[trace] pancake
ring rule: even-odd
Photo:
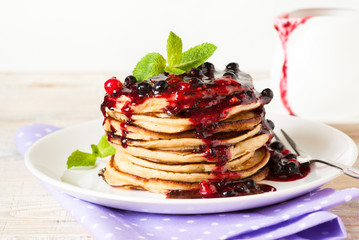
[[[178,138],[159,140],[140,140],[142,141],[132,140],[127,138],[127,146],[140,147],[150,149],[155,149],[159,148],[163,149],[168,148],[173,148],[185,146],[191,146],[194,148],[203,145],[202,139],[194,138]],[[260,124],[251,130],[244,132],[239,132],[234,134],[234,137],[227,139],[220,139],[222,144],[235,144],[255,135],[262,129]],[[113,143],[121,144],[121,139],[113,137],[113,138],[110,137]]]
[[[185,182],[166,180],[159,179],[153,178],[146,178],[138,176],[128,173],[119,171],[113,159],[112,159],[106,163],[106,170],[103,174],[104,179],[110,186],[114,187],[118,187],[122,189],[129,189],[144,190],[156,193],[160,193],[165,194],[172,190],[184,190],[199,189],[199,183],[193,182]],[[263,179],[267,176],[268,172],[268,168],[264,167],[256,172],[255,174],[243,179],[252,179],[257,182]]]
[[[181,106],[182,109],[192,108],[192,102],[200,102],[207,106],[209,104],[213,106],[220,103],[225,98],[231,98],[234,96],[240,95],[246,91],[247,89],[235,84],[231,84],[228,82],[213,82],[213,84],[208,84],[206,88],[201,90],[196,89],[196,94],[181,94],[181,100],[188,103]],[[122,95],[113,99],[109,99],[114,101],[112,108],[116,111],[121,113],[125,107],[134,114],[139,113],[144,113],[163,112],[163,110],[169,107],[172,103],[178,99],[179,92],[175,92],[177,93],[171,95],[167,95],[164,97],[159,96],[148,98],[143,99],[136,104],[129,104],[133,102],[132,95]],[[244,109],[253,104],[246,105],[239,101],[238,102],[236,107],[240,109]],[[218,91],[219,87],[223,86],[225,83],[225,91]]]
[[[210,162],[214,162],[209,160],[205,157],[203,152],[194,153],[191,151],[180,151],[184,149],[182,148],[167,151],[163,149],[149,149],[138,147],[133,147],[129,146],[125,148],[120,144],[119,140],[110,139],[111,143],[116,149],[117,152],[122,152],[141,158],[149,159],[154,162],[161,162],[173,164],[176,163],[189,163]],[[262,135],[255,136],[230,147],[229,149],[231,157],[230,157],[229,161],[231,160],[261,147],[269,140],[270,136],[267,134],[260,134]]]
[[[109,110],[107,107],[106,112],[107,116],[117,120],[121,122],[135,122],[136,125],[153,132],[170,133],[176,133],[186,131],[194,128],[193,122],[189,118],[173,117],[168,115],[164,118],[165,113],[162,113],[161,117],[157,114],[133,114],[130,119],[124,114],[115,110]],[[261,105],[260,101],[246,105],[239,105],[222,110],[228,113],[221,121],[231,118],[242,112],[253,110],[260,107]]]
[[[107,133],[113,131],[115,135],[123,136],[123,131],[127,132],[126,133],[126,137],[129,139],[138,140],[151,140],[166,139],[189,138],[193,138],[197,136],[195,130],[189,130],[181,132],[173,133],[166,133],[160,132],[160,129],[156,128],[156,131],[149,130],[137,125],[136,121],[131,122],[131,124],[125,123],[122,119],[106,118],[104,122],[104,128]],[[235,131],[235,132],[253,129],[256,126],[263,120],[260,113],[253,111],[247,111],[236,115],[226,120],[222,121],[217,124],[213,130],[213,133],[222,132],[228,132]],[[112,112],[108,115],[112,116],[118,115]],[[171,118],[167,115],[166,119],[170,120]],[[155,128],[155,126],[151,126],[151,130]]]
[[[120,153],[115,155],[115,161],[117,162],[123,160],[132,162],[134,164],[152,169],[175,172],[191,173],[198,172],[211,172],[217,168],[216,163],[211,163],[207,162],[199,163],[177,164],[168,164],[153,162],[147,159],[140,158],[132,156],[132,155],[120,152]],[[238,158],[228,162],[226,166],[229,171],[234,171],[241,168],[240,164],[246,161],[254,155],[254,152],[249,152]]]
[[[136,164],[124,158],[115,157],[115,162],[119,171],[126,172],[134,175],[138,175],[145,178],[153,178],[167,180],[189,182],[200,182],[212,178],[216,178],[212,172],[200,172],[188,173],[180,172],[166,171],[144,167]],[[242,179],[254,174],[256,172],[261,168],[265,166],[269,159],[269,152],[262,150],[260,151],[256,151],[253,156],[246,161],[242,164],[238,164],[236,169],[234,171],[230,171],[230,173],[235,173],[235,175],[231,176],[230,179]]]

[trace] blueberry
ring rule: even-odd
[[[197,78],[192,78],[189,82],[191,85],[195,87],[199,87],[203,85],[203,81],[201,79]]]
[[[289,160],[290,159],[297,159],[297,155],[292,153],[289,153],[285,155],[284,158]]]
[[[139,84],[137,88],[137,90],[140,95],[144,95],[150,92],[152,88],[150,84],[146,82],[143,82]]]
[[[284,145],[279,141],[275,141],[271,143],[270,146],[271,149],[281,152],[284,148]]]
[[[273,123],[274,122],[268,119],[266,119],[266,122],[268,126],[271,130],[274,130],[275,126],[275,124]]]
[[[245,184],[240,184],[242,185],[237,185],[234,189],[236,192],[244,194],[249,193],[249,189],[248,188]]]
[[[126,77],[124,81],[126,87],[128,87],[132,86],[137,82],[136,78],[132,75],[130,75]]]
[[[233,79],[237,79],[237,76],[234,72],[228,71],[224,73],[223,76],[229,76]]]
[[[299,170],[299,166],[297,162],[293,161],[288,161],[287,164],[284,165],[284,170],[287,174],[291,175],[294,174],[299,174],[300,172]]]
[[[269,161],[271,161],[273,163],[279,162],[282,158],[282,155],[278,152],[274,151],[271,155]]]
[[[282,163],[280,162],[275,162],[277,163],[273,163],[269,165],[270,169],[270,171],[274,174],[278,175],[283,173],[284,169],[284,167]]]
[[[238,63],[233,62],[229,63],[226,67],[226,70],[229,71],[237,72],[239,71],[239,67]]]
[[[256,188],[256,184],[254,180],[250,179],[248,180],[247,180],[244,182],[247,187],[247,188],[252,189]]]
[[[267,104],[271,101],[273,97],[273,93],[271,89],[267,88],[265,89],[261,92],[261,99],[263,104]]]
[[[167,81],[163,80],[158,81],[154,86],[153,91],[156,94],[160,93],[161,92],[162,92],[167,89],[169,85]]]
[[[203,74],[207,76],[208,77],[214,76],[214,74],[215,68],[213,64],[209,62],[206,62],[204,63],[198,67],[198,68],[202,70]]]
[[[237,193],[231,189],[227,190],[226,190],[222,192],[222,196],[225,197],[231,197],[237,195]]]
[[[198,77],[203,76],[203,73],[201,69],[197,68],[193,68],[189,71],[188,75],[194,77]]]

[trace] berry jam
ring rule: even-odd
[[[293,181],[301,179],[308,175],[310,171],[310,167],[309,163],[300,164],[297,160],[297,155],[293,154],[287,149],[285,149],[283,144],[278,141],[273,141],[268,147],[271,154],[268,164],[270,170],[268,176],[267,174],[266,180],[286,182],[289,181]]]
[[[189,118],[194,127],[196,138],[202,139],[203,145],[193,152],[201,152],[208,162],[214,162],[215,166],[208,180],[199,183],[199,189],[187,190],[174,190],[165,195],[169,198],[204,198],[237,196],[257,194],[276,190],[269,185],[257,184],[252,179],[245,179],[237,180],[242,176],[237,172],[232,172],[227,169],[227,163],[231,158],[231,145],[221,140],[215,133],[219,126],[219,122],[228,116],[230,107],[260,102],[261,106],[256,109],[264,120],[265,113],[262,106],[269,103],[273,97],[271,89],[266,89],[259,93],[254,89],[251,77],[239,70],[238,64],[232,63],[227,66],[229,74],[218,78],[214,78],[214,64],[206,63],[182,75],[162,74],[140,83],[132,83],[132,76],[121,89],[106,95],[101,106],[102,112],[106,118],[106,108],[112,110],[116,108],[116,99],[120,97],[128,97],[127,101],[122,105],[121,112],[127,116],[128,121],[121,124],[121,137],[115,135],[114,129],[109,133],[109,137],[121,138],[122,147],[126,148],[128,143],[126,127],[132,123],[132,107],[143,103],[149,98],[166,98],[167,106],[162,110],[171,116]],[[290,162],[284,166],[282,170],[275,172],[276,168],[270,166],[276,164],[274,160],[270,160],[269,169],[275,174],[269,173],[271,179],[293,180],[305,175],[305,168],[299,165],[291,157]],[[271,132],[274,126],[274,122],[263,120],[259,134]],[[270,150],[272,155],[278,154],[274,148]],[[281,153],[281,159],[290,153]]]
[[[166,194],[166,198],[188,199],[189,198],[218,198],[239,196],[243,196],[263,193],[276,191],[275,187],[265,184],[256,184],[253,180],[237,180],[225,181],[227,180],[217,181],[209,180],[200,182],[200,190],[196,189],[184,190],[172,190]]]
[[[288,14],[279,17],[275,19],[274,25],[276,30],[277,30],[281,41],[284,52],[284,62],[282,68],[282,75],[280,81],[280,94],[282,102],[284,106],[291,115],[295,115],[292,110],[289,104],[287,94],[287,61],[288,57],[287,48],[287,42],[291,33],[300,25],[305,23],[310,17],[298,18],[289,18]]]

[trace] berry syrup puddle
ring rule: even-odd
[[[273,187],[265,184],[258,184],[250,179],[233,180],[234,177],[239,178],[241,174],[228,171],[226,165],[231,158],[230,145],[213,138],[218,122],[226,117],[230,113],[226,110],[237,105],[254,103],[259,100],[262,106],[260,107],[264,114],[263,106],[271,101],[273,94],[270,89],[266,89],[259,93],[254,89],[251,77],[240,71],[237,63],[231,63],[227,65],[225,73],[219,78],[214,78],[214,65],[207,62],[198,67],[193,69],[189,72],[181,75],[163,74],[146,81],[137,84],[133,76],[127,76],[123,87],[116,78],[109,79],[105,84],[105,89],[107,93],[101,106],[102,113],[106,117],[106,107],[112,111],[116,106],[116,99],[121,96],[125,96],[131,99],[124,104],[120,111],[128,117],[128,122],[121,124],[122,132],[121,136],[115,135],[115,128],[108,134],[108,138],[120,138],[123,147],[127,148],[126,126],[132,122],[132,116],[131,105],[138,105],[150,98],[166,98],[169,104],[164,110],[171,116],[189,118],[195,127],[196,137],[202,139],[204,143],[198,151],[203,152],[205,158],[210,162],[216,162],[216,166],[212,172],[210,179],[199,183],[201,189],[185,190],[173,190],[166,194],[166,198],[206,198],[239,196],[257,194],[277,190]],[[267,146],[271,154],[268,164],[270,171],[266,179],[274,181],[293,181],[305,177],[310,171],[309,166],[300,165],[296,160],[296,156],[285,149],[279,143],[269,145],[270,139]],[[260,133],[270,133],[275,125],[269,120],[264,120]]]

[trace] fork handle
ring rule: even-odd
[[[319,159],[314,159],[310,161],[313,161],[323,163],[337,168],[341,169],[344,173],[345,174],[351,177],[359,179],[359,169],[342,164],[335,162],[334,162],[327,160],[324,161]]]

